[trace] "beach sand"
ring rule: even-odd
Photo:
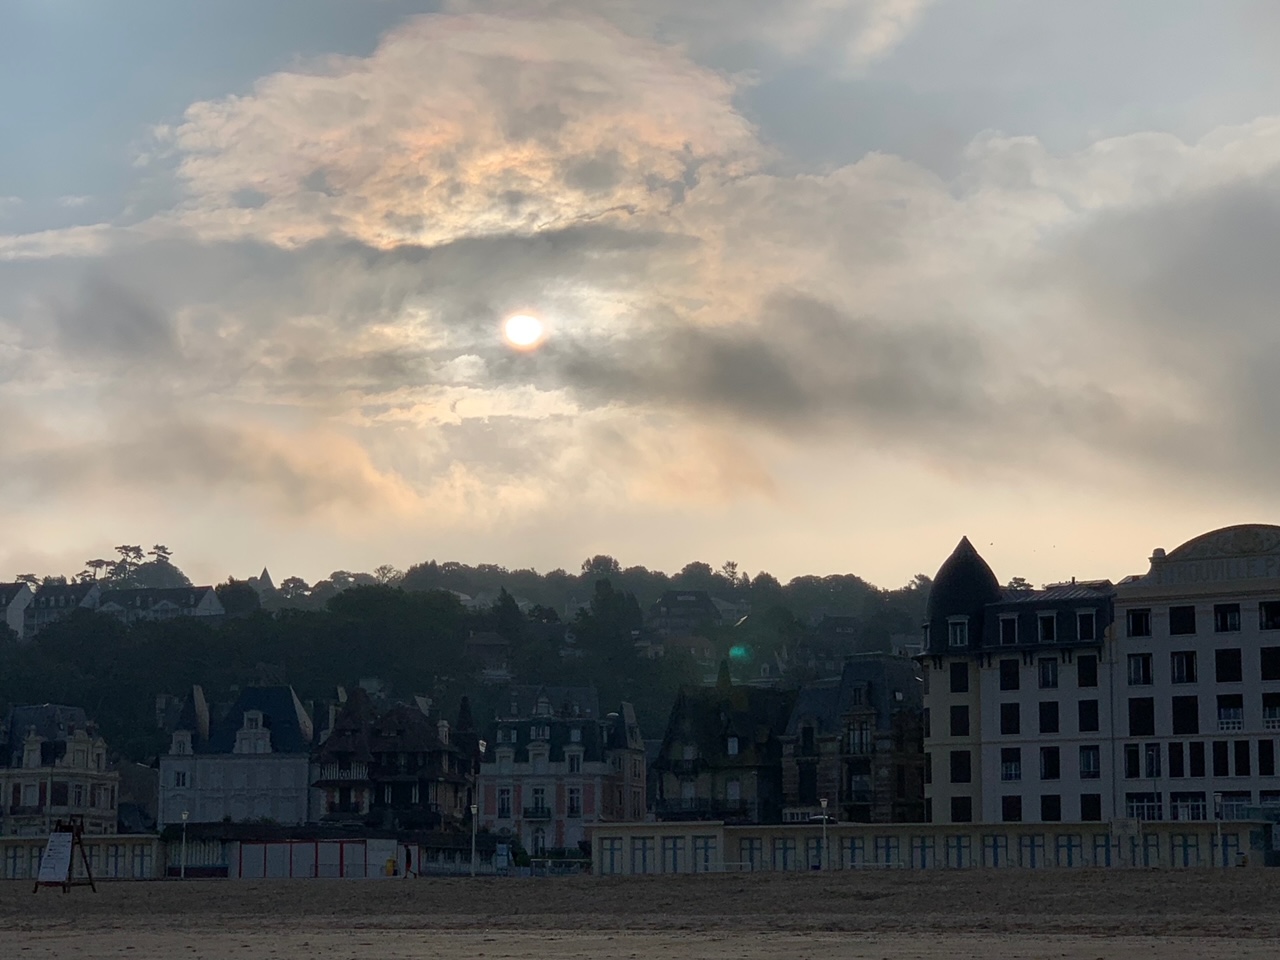
[[[770,960],[1002,958],[1235,958],[1280,957],[1280,871],[1256,870],[1159,872],[1119,871],[988,871],[721,875],[664,878],[468,879],[433,880],[101,883],[96,894],[85,888],[32,892],[28,882],[0,883],[0,958],[48,958],[332,958],[405,958],[582,960]]]

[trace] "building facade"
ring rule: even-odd
[[[478,744],[469,722],[469,708],[464,708],[456,725],[430,712],[429,701],[377,707],[362,687],[356,687],[338,714],[327,738],[315,751],[315,787],[323,794],[319,815],[321,822],[358,824],[389,830],[426,830],[463,833],[471,823],[470,807],[474,796]]]
[[[58,820],[80,820],[87,834],[116,834],[119,773],[109,768],[106,743],[81,707],[47,705],[12,707],[0,732],[0,745],[4,752],[0,759],[0,833],[11,836],[46,836]]]
[[[1171,551],[1154,550],[1148,572],[1120,580],[1057,584],[1042,590],[1002,591],[989,568],[965,540],[939,571],[930,599],[925,666],[931,780],[925,797],[934,823],[1230,821],[1280,811],[1276,753],[1280,722],[1280,526],[1246,525],[1211,531]]]
[[[1271,823],[1258,821],[1210,822],[1156,822],[1129,829],[1114,829],[1108,824],[892,824],[876,825],[830,824],[782,825],[735,825],[717,821],[602,824],[592,829],[593,872],[601,877],[767,871],[992,869],[1261,867],[1274,857]]]
[[[103,591],[100,596],[98,610],[116,617],[126,623],[169,620],[181,617],[218,617],[224,615],[225,611],[213,587],[209,586],[192,587],[117,589]]]
[[[813,682],[802,687],[782,738],[783,822],[801,822],[828,815],[841,821],[888,823],[916,822],[924,820],[923,708],[918,664],[911,660],[884,654],[865,654],[846,658],[839,678]]]
[[[91,582],[41,584],[37,589],[31,601],[23,610],[23,639],[30,640],[50,624],[67,617],[77,610],[96,610],[99,602],[101,589],[98,584]]]
[[[731,823],[780,823],[785,802],[782,771],[783,739],[796,702],[796,692],[730,684],[727,664],[722,664],[719,679],[713,687],[681,687],[672,710],[664,738],[650,767],[656,782],[654,812],[659,820],[724,820]]]
[[[197,685],[184,706],[167,754],[160,756],[158,823],[160,828],[187,820],[195,824],[263,820],[285,825],[303,824],[311,820],[312,800],[310,761],[314,738],[312,720],[290,686],[252,687],[242,690],[226,712],[212,710]]]
[[[577,851],[587,837],[587,828],[594,823],[643,819],[646,807],[646,775],[644,743],[631,705],[623,702],[617,711],[602,716],[595,688],[513,686],[503,700],[492,728],[480,775],[481,793],[480,827],[501,837],[513,837],[534,857],[554,850]]]
[[[1169,552],[1154,550],[1147,574],[1124,579],[1116,589],[1115,650],[1115,733],[1108,761],[1114,775],[1114,804],[1117,816],[1147,820],[1238,819],[1253,807],[1280,807],[1280,782],[1276,762],[1276,742],[1280,734],[1280,526],[1246,525],[1220,529],[1198,537]]]

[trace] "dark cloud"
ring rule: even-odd
[[[76,298],[69,305],[54,300],[53,313],[61,349],[69,354],[82,357],[96,357],[108,362],[147,362],[176,357],[178,346],[170,321],[155,304],[136,291],[99,275],[92,273],[81,282]]]

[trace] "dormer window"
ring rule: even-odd
[[[576,743],[580,743],[582,738],[582,731],[578,728],[574,728],[570,730],[570,742]]]
[[[969,625],[967,616],[962,618],[953,618],[948,621],[948,646],[952,648],[961,648],[969,646]]]
[[[245,728],[248,730],[257,730],[261,728],[261,714],[254,712],[249,712],[245,714]]]
[[[551,715],[551,706],[549,701],[545,698],[540,698],[537,703],[535,715],[541,717],[547,717]]]
[[[739,739],[735,736],[731,736],[727,738],[727,754],[730,756],[737,756],[739,752]]]

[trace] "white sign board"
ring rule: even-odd
[[[63,884],[69,879],[71,870],[72,848],[73,834],[65,833],[51,833],[40,864],[37,882],[41,884]]]

